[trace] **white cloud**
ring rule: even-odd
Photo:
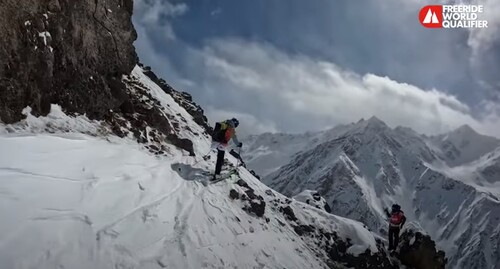
[[[383,119],[390,125],[408,126],[420,132],[431,134],[446,131],[466,123],[481,132],[500,136],[500,105],[492,102],[482,104],[483,108],[479,114],[476,108],[470,108],[454,96],[435,89],[422,89],[415,86],[372,74],[361,75],[342,68],[333,63],[298,55],[290,55],[268,44],[232,39],[214,40],[201,49],[196,48],[177,40],[170,24],[172,18],[186,13],[190,9],[184,4],[173,4],[159,0],[135,0],[134,22],[140,37],[136,45],[143,53],[140,59],[152,66],[175,86],[191,92],[197,101],[204,106],[210,119],[217,120],[237,115],[245,122],[239,127],[242,133],[255,133],[267,131],[301,131],[326,128],[336,124],[352,122],[375,115]],[[183,50],[174,52],[182,54],[184,71],[173,65],[167,56],[158,52],[150,41],[153,34],[165,36],[161,42],[171,42],[183,45]],[[499,33],[486,32],[470,33],[469,46],[483,56],[488,43]],[[402,6],[401,16],[417,16],[421,7],[433,1],[410,1]],[[443,70],[449,67],[447,58],[439,58],[434,65],[443,64]],[[415,73],[416,77],[427,77],[427,73]],[[439,3],[462,0],[438,0]],[[481,119],[473,118],[471,110]],[[392,4],[400,1],[387,0]],[[416,29],[404,29],[411,32]],[[443,53],[436,53],[437,58]]]
[[[500,41],[500,1],[496,0],[483,0],[479,1],[477,0],[472,2],[468,1],[467,2],[459,1],[460,3],[465,4],[478,4],[483,5],[484,9],[483,13],[479,15],[479,19],[488,21],[488,28],[472,28],[469,35],[468,44],[471,48],[473,57],[475,57],[479,54],[483,53],[489,50],[494,43]]]
[[[220,15],[222,12],[222,8],[218,7],[216,9],[212,10],[210,14],[212,17],[216,17]]]
[[[317,122],[316,127],[326,124],[331,125],[352,122],[375,115],[383,119],[391,126],[399,125],[408,126],[420,132],[431,134],[443,132],[467,123],[479,131],[500,136],[500,123],[497,104],[490,104],[482,120],[475,119],[471,114],[469,107],[453,96],[434,89],[425,90],[409,84],[397,82],[387,77],[368,74],[362,76],[341,68],[332,63],[317,60],[302,56],[290,56],[269,45],[229,39],[212,41],[204,50],[206,79],[203,83],[207,87],[218,87],[220,96],[225,92],[236,91],[253,95],[256,100],[269,99],[273,102],[255,102],[255,109],[261,111],[279,111],[280,113],[269,113],[269,120],[278,124],[286,117],[295,117]],[[277,128],[269,124],[265,124],[258,128]],[[303,124],[297,120],[296,125]],[[253,114],[250,110],[245,114]],[[212,80],[218,83],[213,85]]]
[[[170,39],[175,39],[175,34],[171,25],[169,19],[185,14],[189,9],[185,3],[173,4],[165,0],[135,0],[134,3],[134,17],[136,20],[136,24],[148,27],[155,27],[162,28],[162,34],[164,34]]]

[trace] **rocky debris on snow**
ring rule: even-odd
[[[275,195],[271,189],[267,189],[266,191],[265,189],[265,194],[269,196],[275,197]]]
[[[239,199],[239,194],[236,190],[232,189],[231,188],[229,195],[230,198],[234,200],[237,199]]]
[[[380,252],[372,253],[368,250],[367,250],[359,255],[354,255],[348,251],[352,245],[348,237],[346,241],[340,239],[336,232],[327,232],[311,224],[303,224],[297,219],[293,210],[289,205],[285,207],[280,207],[280,211],[285,215],[287,220],[291,222],[290,224],[298,235],[302,237],[306,237],[314,242],[315,245],[326,253],[330,259],[329,264],[340,264],[347,267],[354,268],[398,268],[397,265],[390,261],[383,249],[384,247],[381,241],[377,241],[377,246]]]
[[[315,229],[314,226],[310,225],[296,225],[298,226],[293,226],[294,230],[299,236],[304,236],[302,235],[310,233],[314,232]]]
[[[400,267],[397,262],[391,260],[384,251],[380,251],[376,253],[372,253],[368,250],[356,256],[351,254],[348,250],[352,245],[349,240],[345,241],[339,239],[338,235],[335,233],[324,233],[323,237],[320,236],[320,239],[324,237],[337,243],[331,244],[325,246],[327,252],[329,256],[332,261],[338,261],[344,266],[349,268],[364,269],[378,268],[391,269],[399,269]],[[377,247],[381,250],[383,249],[383,245],[381,241],[377,241]]]
[[[236,194],[243,201],[247,202],[242,208],[249,213],[255,214],[258,217],[263,217],[265,213],[266,203],[261,195],[256,195],[255,190],[248,185],[244,180],[240,179],[235,183],[239,186],[242,187],[244,194],[240,195],[236,190],[232,189],[230,192],[230,197],[236,197]],[[234,198],[237,199],[239,198]]]
[[[292,208],[289,206],[285,206],[287,207],[280,207],[279,211],[284,214],[287,219],[291,221],[297,221],[297,219],[294,213]]]
[[[261,177],[253,170],[249,170],[249,171],[253,176],[259,180],[261,180]]]
[[[304,190],[304,191],[297,195],[293,197],[294,199],[305,203],[313,206],[319,209],[322,209],[329,213],[331,213],[331,209],[325,198],[322,197],[319,192],[315,191],[308,190]]]
[[[408,267],[418,269],[444,269],[447,263],[447,259],[443,251],[438,251],[436,248],[435,242],[427,235],[409,229],[403,232],[401,236],[401,241],[397,257],[401,260],[402,264]]]
[[[346,240],[341,239],[336,232],[326,232],[323,228],[319,228],[312,223],[302,223],[297,217],[291,205],[291,201],[287,198],[284,202],[280,198],[276,198],[271,201],[271,210],[282,213],[288,223],[299,236],[304,240],[317,248],[318,253],[326,253],[326,257],[323,257],[331,268],[341,268],[345,267],[352,268],[381,268],[398,269],[398,265],[389,258],[384,250],[384,244],[379,240],[375,241],[379,250],[376,254],[367,249],[363,254],[355,255],[348,250],[352,245],[349,238]],[[288,225],[277,219],[277,222],[282,226]]]
[[[208,121],[201,106],[200,106],[193,101],[192,97],[189,93],[185,92],[180,92],[176,90],[167,83],[164,79],[158,78],[156,74],[151,70],[151,67],[140,64],[138,65],[144,68],[144,74],[146,75],[154,82],[166,93],[172,96],[175,101],[189,113],[193,117],[194,121],[205,129],[208,133],[212,133],[212,128],[208,125]]]
[[[250,189],[249,185],[244,181],[245,180],[240,179],[235,183],[238,185],[247,189]]]
[[[192,156],[194,156],[193,144],[191,140],[179,137],[180,128],[176,118],[165,111],[160,102],[153,97],[142,83],[132,77],[127,77],[125,81],[127,85],[127,91],[131,99],[131,103],[134,113],[124,113],[121,115],[114,114],[109,120],[114,129],[118,129],[124,132],[131,132],[139,143],[143,143],[150,144],[149,148],[152,153],[161,154],[167,152],[163,142],[168,142],[178,147],[187,151]],[[124,119],[121,121],[116,119]]]

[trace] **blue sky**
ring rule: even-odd
[[[297,132],[322,129],[376,115],[392,126],[405,125],[427,134],[443,132],[467,123],[483,133],[500,136],[500,77],[500,14],[500,5],[493,0],[479,1],[486,6],[484,17],[489,20],[490,27],[485,30],[471,30],[429,29],[422,27],[418,21],[418,12],[428,1],[406,0],[329,1],[273,0],[195,0],[191,1],[135,0],[134,21],[139,37],[135,44],[142,63],[153,67],[154,71],[178,89],[191,93],[196,101],[204,107],[211,121],[233,116],[239,117],[242,123],[241,132],[247,134],[268,131]]]

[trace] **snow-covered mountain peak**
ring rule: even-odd
[[[462,134],[467,136],[474,135],[479,135],[474,129],[467,124],[465,124],[455,129],[453,132]]]
[[[457,166],[472,162],[491,151],[500,146],[500,140],[496,138],[480,134],[473,129],[468,125],[464,125],[448,133],[436,136],[430,138],[430,142],[435,145],[437,149],[439,149],[444,160],[451,166]]]
[[[459,127],[454,130],[451,131],[444,136],[442,136],[443,141],[447,140],[455,144],[460,148],[463,148],[467,146],[471,141],[484,139],[486,136],[480,134],[470,127],[470,126],[466,124]]]
[[[376,132],[376,133],[389,128],[384,122],[375,116],[373,116],[367,120],[363,120],[359,121],[355,124],[353,126],[359,130],[367,131],[372,132]]]
[[[381,125],[386,126],[385,122],[378,118],[379,117],[373,116],[371,117],[367,120],[365,121],[368,122],[370,124]]]

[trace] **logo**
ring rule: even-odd
[[[443,15],[443,6],[439,5],[429,5],[431,6],[426,6],[420,10],[419,19],[421,24],[426,27],[429,28],[440,28],[442,27]]]
[[[422,25],[427,28],[488,28],[488,21],[480,19],[480,15],[485,11],[482,5],[429,5],[422,8],[419,13],[419,20]]]

